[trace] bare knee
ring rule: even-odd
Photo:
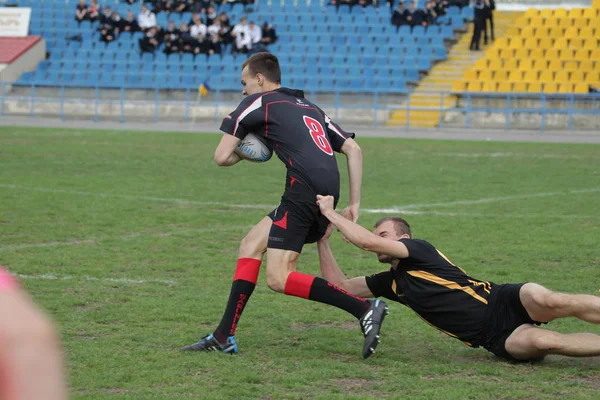
[[[285,292],[285,286],[287,279],[287,277],[281,274],[275,273],[270,273],[272,274],[267,273],[267,277],[266,279],[268,287],[272,290],[276,292],[283,293]]]
[[[241,258],[250,258],[261,259],[265,252],[266,252],[266,248],[263,244],[264,240],[256,236],[256,234],[251,231],[240,241],[239,256]]]
[[[563,312],[570,304],[571,295],[553,292],[540,285],[534,284],[529,284],[522,289],[521,298],[523,304],[532,319],[543,322],[548,322],[554,319],[562,316]]]

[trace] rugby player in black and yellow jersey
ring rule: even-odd
[[[318,244],[322,274],[325,279],[356,296],[367,297],[384,297],[402,303],[410,308],[431,325],[472,347],[483,347],[494,354],[505,359],[525,361],[542,359],[550,353],[576,357],[600,356],[600,336],[592,333],[563,334],[544,329],[537,325],[565,317],[575,317],[588,322],[600,324],[600,297],[589,295],[578,295],[553,292],[536,283],[502,284],[479,280],[470,276],[427,241],[412,238],[409,224],[404,219],[397,217],[386,217],[377,222],[373,233],[344,218],[333,210],[333,198],[329,196],[317,196],[317,201],[324,216],[351,242],[362,249],[376,253],[380,262],[391,264],[391,269],[374,275],[347,279],[334,259],[328,241],[332,226]]]

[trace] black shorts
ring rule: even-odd
[[[485,318],[483,331],[482,346],[487,350],[499,357],[512,361],[522,361],[514,358],[508,353],[505,346],[506,341],[515,329],[524,324],[531,324],[540,325],[541,323],[531,319],[521,302],[519,292],[524,283],[518,284],[510,284],[494,285]]]
[[[313,243],[322,238],[329,224],[328,219],[322,215],[316,201],[316,195],[315,191],[297,179],[288,177],[288,184],[278,207],[267,215],[273,220],[269,235],[267,248],[290,250],[300,253],[305,243]],[[333,193],[335,207],[339,199],[339,193]],[[329,193],[318,193],[325,195]]]

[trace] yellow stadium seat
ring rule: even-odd
[[[527,26],[520,28],[520,36],[524,38],[534,37],[535,35],[535,28],[533,27]]]
[[[482,83],[478,81],[470,81],[472,82],[468,82],[467,85],[466,91],[471,92],[480,92],[482,87]]]
[[[591,51],[590,60],[592,60],[596,62],[596,63],[600,62],[600,49],[596,49]]]
[[[525,74],[523,76],[523,81],[528,82],[537,82],[538,80],[538,75],[539,75],[537,70],[532,70],[525,72]]]
[[[553,47],[554,43],[553,39],[547,36],[546,37],[540,38],[539,41],[539,48],[544,49],[549,49]]]
[[[558,91],[560,93],[573,93],[573,87],[574,85],[570,83],[561,83],[563,84],[559,84]]]
[[[497,87],[497,92],[508,93],[508,92],[512,92],[512,84],[509,82],[500,82]]]
[[[579,28],[579,29],[583,28],[588,27],[588,23],[589,19],[587,18],[583,18],[577,18],[573,20],[573,27]]]
[[[532,17],[530,20],[529,24],[519,25],[521,26],[525,26],[529,25],[536,28],[544,26],[544,18],[537,16],[539,17]]]
[[[590,60],[591,59],[587,59],[585,60],[579,61],[579,66],[578,70],[585,73],[594,71],[594,61]]]
[[[558,48],[550,48],[545,51],[545,58],[548,60],[559,59],[560,57],[560,52]]]
[[[593,18],[589,20],[588,25],[588,26],[596,29],[596,30],[600,29],[600,15],[599,17]]]
[[[570,74],[570,81],[574,83],[583,82],[585,81],[585,73],[581,71],[572,71]]]
[[[523,42],[521,37],[514,37],[510,39],[510,40],[508,48],[513,49],[518,49],[523,47]]]
[[[508,81],[513,82],[519,82],[523,80],[523,71],[515,70],[511,70],[508,77]]]
[[[535,37],[540,38],[548,37],[550,28],[542,27],[544,26],[540,26],[535,28]]]
[[[544,83],[543,86],[543,92],[546,93],[557,93],[558,91],[558,85],[555,83]]]
[[[541,83],[537,82],[530,82],[527,87],[527,92],[532,93],[541,93],[542,91],[542,87]]]
[[[553,59],[549,61],[548,66],[548,70],[554,72],[563,70],[563,61],[560,59]]]
[[[527,91],[527,83],[523,82],[517,82],[513,83],[513,90],[514,92],[523,93]]]
[[[507,48],[503,48],[500,53],[500,58],[505,59],[503,60],[509,59],[513,57],[514,53],[513,49]]]
[[[569,44],[567,39],[565,38],[559,38],[555,40],[554,45],[554,49],[565,49],[569,48]]]
[[[533,61],[533,69],[536,70],[546,70],[548,66],[548,61],[545,59],[537,59]]]
[[[528,9],[527,9],[524,15],[528,18],[539,16],[539,10],[535,8],[530,8]]]
[[[488,82],[486,81],[491,81],[493,76],[492,70],[488,69],[487,70],[479,71],[478,78],[479,81]]]
[[[597,9],[600,9],[600,0],[593,0],[592,4],[592,8],[593,7]]]
[[[567,38],[575,38],[579,36],[579,30],[578,28],[570,27],[565,30],[564,35]]]
[[[519,57],[516,57],[508,60],[504,63],[503,68],[508,71],[506,72],[513,70],[517,70],[518,68],[518,62],[517,58]]]
[[[584,44],[584,39],[583,39],[579,37],[574,37],[576,38],[570,38],[568,41],[568,48],[576,49],[583,48]],[[588,39],[591,40],[596,40],[594,39]]]
[[[568,71],[574,71],[578,70],[579,66],[577,61],[563,61],[563,70]]]
[[[575,51],[577,50],[571,49],[563,49],[565,50],[561,50],[559,55],[561,59],[565,60],[574,60],[575,58]]]
[[[575,53],[575,58],[578,62],[579,61],[589,60],[590,56],[590,51],[586,49],[577,49]]]
[[[553,27],[558,27],[558,19],[552,18],[548,18],[544,19],[544,26],[552,28]]]
[[[549,82],[553,82],[554,80],[554,71],[550,71],[546,70],[541,72],[539,80],[543,83]]]
[[[556,26],[558,27],[554,27],[550,28],[549,32],[549,36],[554,39],[560,38],[564,36],[564,32],[565,28],[560,27]]]
[[[577,94],[584,94],[589,92],[589,85],[585,83],[577,83],[579,84],[575,84],[573,92]]]
[[[600,48],[599,42],[597,38],[589,38],[585,40],[585,44],[581,47],[585,49],[594,50]]]
[[[461,81],[455,81],[452,86],[452,91],[457,93],[466,91],[465,90],[465,82]]]
[[[483,82],[483,84],[481,90],[483,92],[496,92],[497,90],[497,83],[492,81],[486,81],[488,82]]]
[[[541,9],[539,15],[539,16],[547,19],[552,17],[553,14],[553,10],[551,9],[545,8],[547,9]]]
[[[564,8],[557,8],[559,9],[555,9],[553,15],[558,18],[563,18],[568,16],[568,13],[566,9]]]
[[[558,71],[555,76],[554,81],[558,83],[570,83],[571,81],[569,75],[570,74],[566,71]]]
[[[468,70],[464,72],[463,76],[463,80],[468,81],[472,81],[477,80],[478,75],[476,70]]]
[[[518,26],[529,26],[531,22],[530,18],[525,16],[520,16],[522,17],[518,17],[515,21],[515,25]]]
[[[530,58],[534,60],[540,59],[544,59],[545,55],[544,56],[545,51],[544,49],[537,47],[539,48],[533,49],[531,50],[530,54]]]
[[[584,9],[582,8],[573,8],[568,11],[568,16],[572,18],[578,18],[583,16],[583,13]]]
[[[538,47],[538,39],[534,37],[529,37],[525,39],[523,47],[527,49],[534,49]]]
[[[595,38],[594,28],[588,27],[584,28],[581,28],[579,32],[579,36],[577,36],[584,39],[591,38]]]
[[[600,84],[600,72],[598,71],[593,71],[595,72],[590,72],[586,74],[585,82],[589,84]]]
[[[486,69],[488,66],[488,60],[484,58],[483,58],[476,61],[473,66],[473,69],[478,70]]]
[[[595,19],[598,16],[597,11],[599,10],[592,8],[586,8],[583,13],[583,17],[591,19]]]
[[[508,37],[516,37],[520,36],[520,31],[518,27],[514,26],[512,26],[506,31],[505,35]]]
[[[505,37],[501,37],[497,39],[496,39],[494,43],[494,47],[497,48],[507,48],[509,45],[509,38]]]
[[[529,57],[529,49],[523,48],[521,49],[516,49],[514,52],[514,59],[525,59]]]
[[[494,77],[492,78],[496,81],[504,81],[508,79],[509,71],[505,70],[498,70],[494,72]]]
[[[490,60],[488,68],[492,70],[498,70],[502,68],[502,60],[498,58],[497,58]]]
[[[565,18],[561,18],[558,23],[558,26],[565,29],[573,27],[573,18],[567,17],[563,17]]]
[[[533,69],[533,65],[534,61],[531,59],[521,59],[519,63],[519,70],[522,71],[528,71]]]

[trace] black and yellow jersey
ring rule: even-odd
[[[399,239],[409,250],[409,258],[400,259],[398,266],[387,271],[366,277],[366,283],[375,297],[381,296],[401,303],[409,307],[427,322],[443,332],[464,342],[469,346],[478,347],[479,345],[489,299],[494,283],[478,280],[467,275],[465,271],[455,265],[443,254],[427,241],[415,239]]]

